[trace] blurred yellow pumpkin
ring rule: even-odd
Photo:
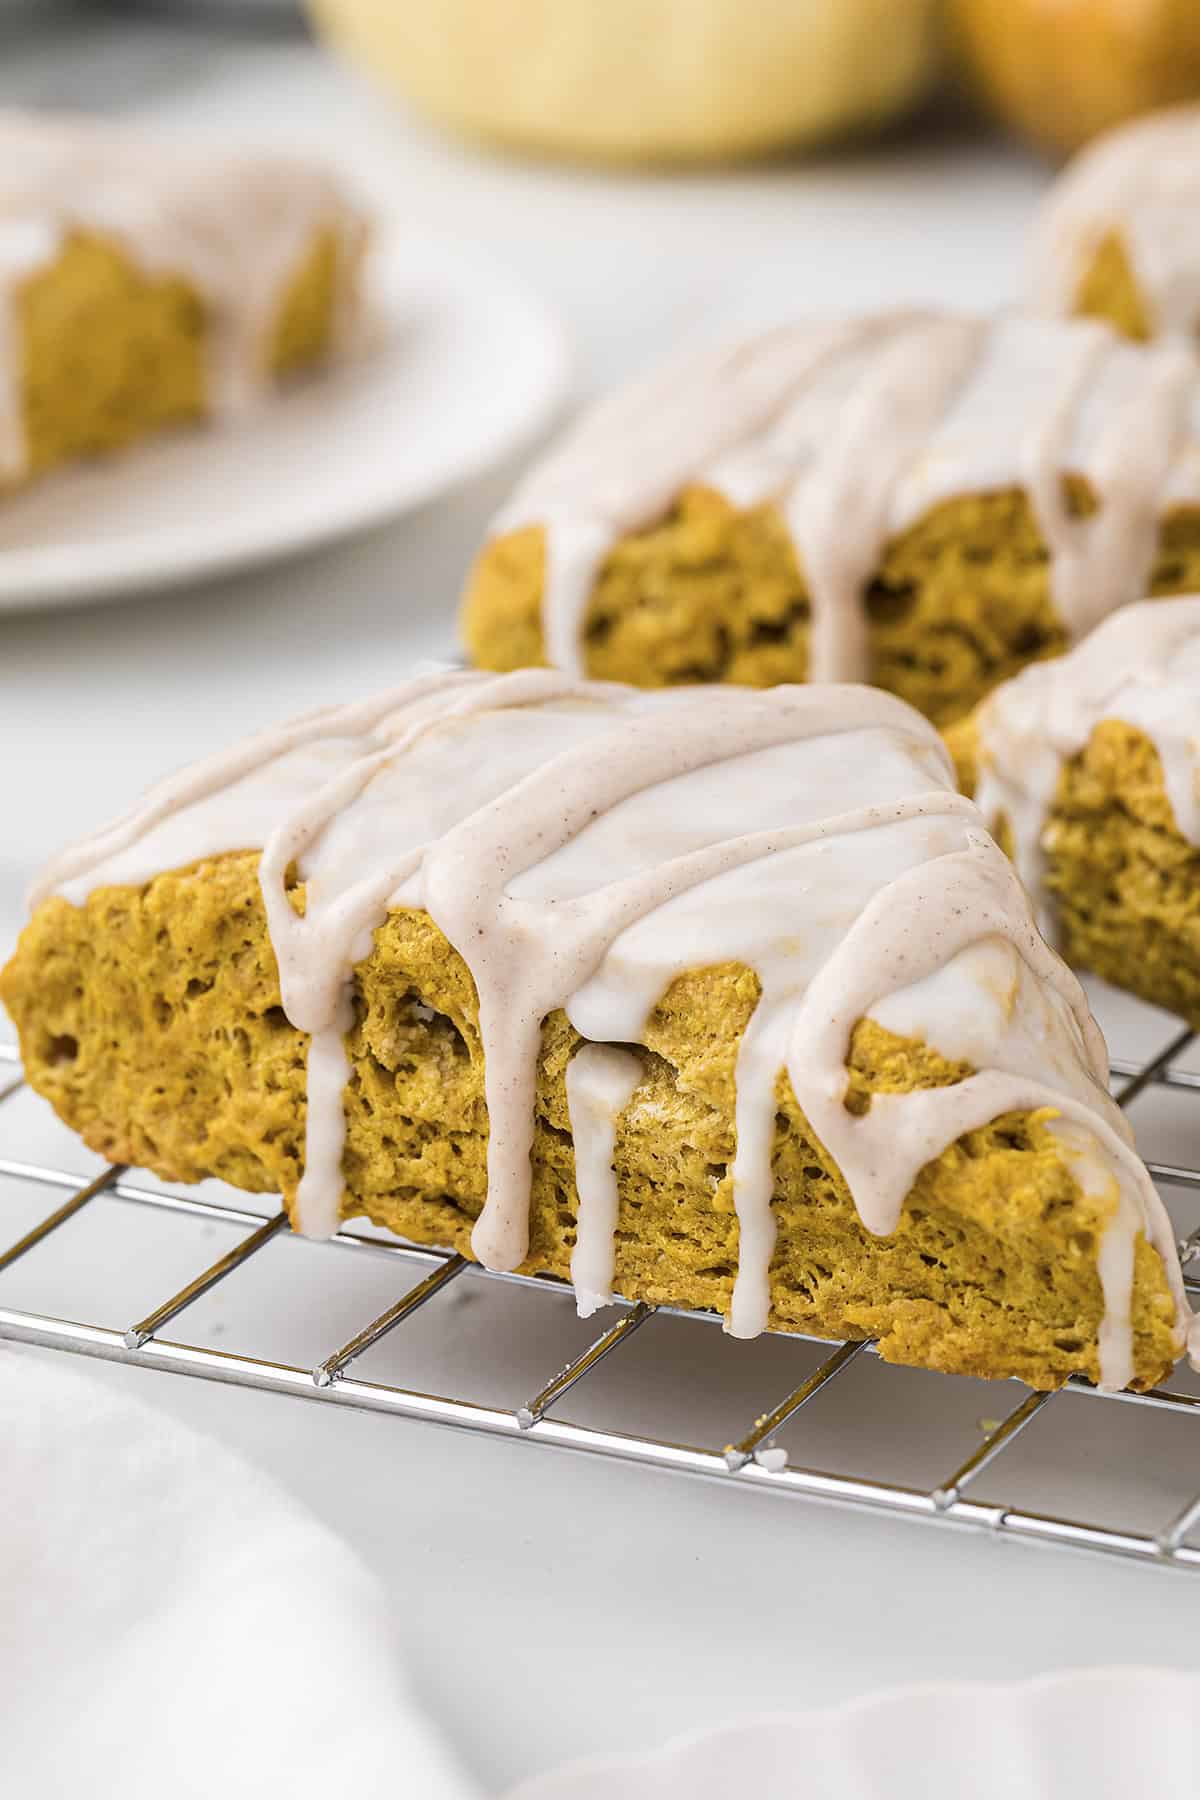
[[[940,0],[310,0],[315,20],[328,37],[381,81],[411,98],[431,116],[459,130],[541,153],[626,162],[696,161],[747,156],[869,128],[892,118],[922,95],[934,72]]]
[[[1046,149],[1059,154],[1070,152],[1098,133],[1138,114],[1200,96],[1200,0],[949,0],[953,34],[981,95],[1002,119]]]

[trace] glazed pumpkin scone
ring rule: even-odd
[[[1030,275],[1031,302],[1038,311],[1060,316],[1075,314],[1105,319],[1133,340],[1169,335],[1200,345],[1200,105],[1156,113],[1107,134],[1077,155],[1053,185],[1042,207],[1033,238]]]
[[[888,1359],[1053,1387],[1076,1371],[1112,1386],[1153,1384],[1181,1352],[1189,1322],[1168,1219],[1106,1088],[1106,1051],[1076,980],[1039,937],[1015,872],[955,785],[945,749],[929,724],[895,698],[861,687],[643,691],[528,670],[499,678],[450,671],[268,733],[153,790],[138,810],[57,860],[0,985],[33,1083],[98,1152],[187,1181],[214,1174],[253,1190],[282,1190],[295,1226],[319,1237],[358,1213],[413,1240],[451,1245],[495,1268],[570,1276],[585,1313],[614,1294],[719,1311],[739,1338],[767,1327],[878,1341]]]
[[[758,685],[800,680],[868,680],[897,693],[944,726],[1029,661],[1059,652],[1114,608],[1150,593],[1200,587],[1200,368],[1178,347],[1135,348],[1095,323],[906,314],[777,330],[726,349],[693,353],[601,404],[533,471],[502,514],[469,579],[462,626],[474,662],[495,669],[543,663],[650,686],[710,680]]]
[[[242,413],[276,378],[321,360],[345,342],[357,308],[357,280],[366,237],[363,218],[324,170],[287,158],[166,140],[103,121],[54,115],[0,113],[0,492],[70,459],[127,445],[163,427]]]
[[[1200,598],[1188,597],[1124,608],[1067,657],[1027,671],[991,695],[974,716],[947,733],[964,791],[973,792],[990,827],[1011,851],[1026,885],[1038,898],[1066,959],[1200,1027]]]

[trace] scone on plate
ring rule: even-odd
[[[1156,113],[1108,133],[1077,155],[1055,182],[1041,208],[1033,239],[1030,276],[1031,302],[1037,310],[1059,316],[1078,314],[1104,319],[1134,340],[1170,335],[1200,347],[1200,105]]]
[[[175,141],[85,117],[0,112],[0,492],[77,456],[119,448],[167,426],[240,414],[279,377],[322,360],[347,340],[356,311],[358,274],[366,237],[364,218],[324,170],[289,158]]]
[[[1028,888],[1037,897],[1066,960],[1177,1014],[1200,1030],[1200,598],[1190,597],[1126,607],[1066,657],[1029,670],[994,693],[973,716],[947,733],[965,791],[973,792],[989,826],[1009,849]]]
[[[1033,660],[1059,652],[1117,606],[1153,593],[1200,588],[1200,371],[1179,347],[1133,347],[1099,324],[1010,317],[996,321],[912,313],[777,329],[723,348],[683,352],[662,369],[599,403],[529,475],[498,519],[469,579],[463,618],[464,642],[477,665],[500,670],[538,663],[649,686],[715,681],[757,685],[804,680],[868,680],[899,694],[941,725],[965,714],[993,686]]]
[[[1012,865],[987,835],[933,728],[895,697],[860,687],[642,691],[537,670],[497,677],[457,670],[413,680],[377,701],[325,711],[268,732],[155,788],[134,812],[57,859],[0,985],[32,1083],[97,1152],[189,1182],[212,1174],[252,1190],[282,1190],[295,1227],[320,1237],[358,1213],[412,1240],[452,1246],[494,1268],[569,1276],[586,1313],[615,1295],[721,1312],[738,1338],[773,1328],[840,1338],[876,1337],[887,1359],[1053,1388],[1075,1372],[1114,1386],[1154,1384],[1180,1355],[1189,1322],[1170,1224],[1106,1084],[1106,1050],[1076,980],[1040,937]]]

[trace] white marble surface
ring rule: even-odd
[[[103,1371],[239,1447],[349,1535],[394,1598],[420,1690],[475,1769],[494,1787],[575,1752],[635,1746],[746,1711],[839,1699],[913,1678],[1022,1675],[1079,1663],[1150,1661],[1196,1666],[1196,1590],[1187,1578],[735,1491],[151,1373]],[[405,121],[303,44],[222,46],[220,39],[98,24],[41,47],[7,48],[0,71],[3,98],[65,95],[327,150],[352,169],[375,202],[403,219],[476,238],[542,289],[575,329],[585,387],[613,377],[710,312],[855,305],[922,296],[986,303],[1014,292],[1024,222],[1044,175],[1014,152],[942,136],[802,167],[641,181],[489,161]],[[122,804],[145,781],[264,719],[370,689],[451,641],[453,596],[486,518],[505,490],[504,474],[383,532],[268,573],[100,610],[0,620],[0,949],[17,926],[23,882],[53,846]],[[915,1421],[945,1420],[947,1455],[991,1398],[973,1385],[919,1378],[860,1403],[861,1448],[834,1415],[804,1415],[813,1455],[870,1458],[874,1445],[908,1478]],[[328,1337],[344,1322],[313,1251],[283,1245],[243,1293],[191,1321],[196,1341],[230,1342],[272,1313],[285,1340],[312,1324]],[[1148,1497],[1165,1506],[1199,1461],[1194,1445],[1132,1446],[1114,1475],[1095,1430],[1078,1412],[1080,1481],[1072,1495],[1046,1488],[1033,1444],[1022,1474],[1027,1504],[1108,1503],[1120,1514]],[[717,1431],[736,1345],[687,1325],[650,1343],[629,1374],[638,1403],[653,1412],[665,1379]],[[516,1311],[484,1330],[486,1300],[448,1306],[387,1366],[390,1374],[450,1371],[479,1332],[498,1394],[527,1375]],[[24,1304],[42,1304],[104,1268],[113,1323],[142,1297],[151,1274],[116,1244],[113,1207],[49,1262],[29,1258]],[[1200,1131],[1178,1110],[1161,1123],[1179,1156],[1200,1150]],[[162,1250],[179,1281],[195,1270],[197,1239]],[[758,1354],[774,1400],[788,1379],[775,1345]],[[22,1144],[8,1155],[54,1132],[27,1109]]]

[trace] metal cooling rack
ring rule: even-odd
[[[986,1469],[994,1482],[1004,1453],[1039,1413],[1091,1402],[1169,1412],[1177,1432],[1190,1433],[1200,1484],[1200,1398],[1166,1388],[1142,1394],[1105,1394],[1076,1379],[1054,1395],[1021,1388],[1021,1399],[1000,1419],[990,1421],[975,1451],[955,1469],[930,1467],[930,1486],[911,1486],[794,1464],[775,1442],[776,1433],[874,1346],[855,1342],[832,1346],[826,1359],[778,1403],[762,1408],[746,1393],[746,1434],[734,1444],[701,1446],[570,1422],[559,1413],[560,1403],[604,1361],[618,1353],[656,1311],[688,1319],[695,1330],[712,1317],[624,1302],[619,1319],[518,1408],[510,1410],[369,1380],[350,1374],[354,1362],[470,1269],[475,1279],[515,1283],[544,1297],[562,1287],[540,1278],[486,1274],[458,1255],[350,1230],[340,1230],[327,1249],[351,1251],[357,1257],[393,1257],[405,1283],[414,1261],[427,1271],[364,1329],[308,1367],[194,1345],[162,1334],[188,1307],[290,1231],[285,1214],[159,1191],[129,1178],[125,1166],[110,1166],[90,1180],[59,1167],[0,1157],[0,1243],[3,1239],[4,1182],[28,1183],[66,1197],[22,1238],[0,1253],[0,1275],[101,1198],[191,1221],[218,1222],[245,1229],[242,1240],[126,1331],[0,1306],[0,1338],[514,1439],[615,1458],[734,1484],[744,1491],[818,1499],[1022,1539],[1047,1541],[1183,1570],[1200,1571],[1200,1546],[1186,1540],[1200,1529],[1200,1491],[1153,1533],[1115,1530],[1085,1518],[1058,1517],[972,1498],[969,1490]],[[1115,1061],[1112,1068],[1118,1102],[1127,1106],[1152,1086],[1200,1090],[1200,1074],[1174,1066],[1194,1040],[1183,1030],[1145,1064]],[[1200,1194],[1200,1169],[1154,1162],[1148,1165],[1160,1186]],[[0,1110],[24,1086],[14,1049],[0,1043]],[[1200,1223],[1179,1244],[1188,1288],[1200,1295],[1200,1229]]]

